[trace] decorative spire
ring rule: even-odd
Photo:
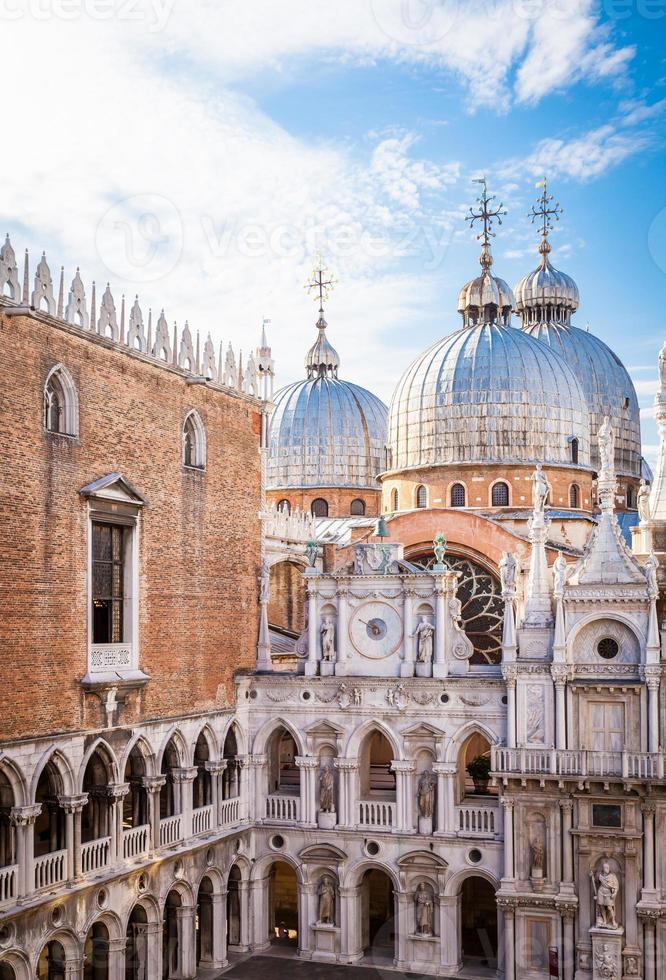
[[[64,267],[61,266],[57,307],[56,315],[60,318],[63,318],[64,302]]]
[[[475,238],[483,244],[480,259],[481,268],[487,271],[491,266],[493,261],[490,251],[490,239],[495,237],[496,233],[491,230],[494,220],[501,226],[503,217],[508,213],[501,202],[494,208],[490,207],[496,196],[488,195],[486,175],[473,181],[482,185],[482,194],[476,199],[479,206],[478,212],[471,207],[466,218],[472,229],[476,221],[482,221],[482,228]]]
[[[554,196],[548,194],[547,178],[545,177],[534,186],[543,190],[537,201],[537,206],[532,205],[529,215],[533,223],[537,221],[541,221],[541,234],[542,238],[539,248],[542,258],[542,266],[546,264],[547,256],[551,249],[548,239],[548,235],[553,226],[553,221],[559,221],[559,215],[564,212],[558,201],[554,201]]]
[[[490,240],[497,234],[492,230],[493,222],[502,223],[502,217],[508,213],[501,202],[493,207],[494,195],[488,196],[486,176],[473,181],[482,185],[482,194],[477,198],[478,210],[471,206],[465,220],[474,228],[475,222],[480,221],[483,225],[476,237],[482,246],[480,258],[481,274],[464,285],[460,291],[458,299],[458,310],[462,315],[465,328],[472,328],[480,324],[497,324],[509,326],[514,302],[513,294],[507,283],[490,272],[493,261],[490,249]]]
[[[324,315],[324,303],[337,283],[337,281],[324,266],[321,254],[317,252],[315,258],[315,267],[311,277],[305,285],[306,291],[314,295],[315,300],[319,301],[319,317],[316,325],[318,330],[318,338],[308,352],[306,356],[305,363],[308,378],[327,377],[337,378],[340,361],[339,356],[327,339],[325,334],[327,325]]]

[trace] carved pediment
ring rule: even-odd
[[[79,491],[82,496],[90,498],[97,498],[115,502],[131,504],[135,506],[143,506],[147,503],[145,499],[128,480],[119,473],[112,473],[85,486]]]
[[[416,870],[427,871],[443,871],[448,869],[448,862],[441,857],[429,851],[421,850],[417,850],[406,854],[399,858],[397,862],[399,868],[403,871],[412,871]]]
[[[325,843],[318,843],[309,845],[302,849],[298,856],[305,863],[339,863],[347,859],[348,855],[341,849],[331,844]]]
[[[409,727],[402,731],[403,737],[409,739],[436,739],[444,737],[446,733],[440,728],[427,722],[419,722]]]
[[[312,725],[305,729],[305,733],[310,737],[337,737],[343,734],[344,730],[326,719],[316,720]]]

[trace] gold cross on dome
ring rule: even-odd
[[[483,189],[481,195],[477,200],[479,205],[479,210],[475,212],[474,207],[470,207],[466,220],[470,222],[471,228],[477,220],[483,221],[483,230],[476,236],[477,240],[481,240],[484,246],[489,246],[491,237],[495,237],[495,232],[492,231],[492,224],[495,219],[501,226],[503,217],[508,213],[501,202],[495,208],[491,208],[491,204],[495,199],[495,195],[488,196],[486,176],[472,181],[482,184]]]
[[[324,301],[328,299],[331,292],[337,283],[337,280],[333,277],[324,264],[321,253],[317,252],[315,256],[315,266],[311,278],[305,283],[305,288],[308,293],[315,293],[314,298],[319,300],[319,312],[323,314],[323,309]]]
[[[559,215],[564,212],[558,201],[554,201],[553,195],[548,195],[547,178],[545,177],[534,186],[537,188],[542,188],[542,193],[538,199],[536,207],[533,205],[528,215],[534,224],[536,219],[541,219],[542,223],[542,228],[541,233],[544,239],[547,237],[548,233],[552,228],[552,219],[559,221]]]

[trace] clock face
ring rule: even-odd
[[[402,640],[402,621],[397,611],[389,604],[379,601],[372,601],[364,604],[355,611],[351,619],[349,628],[351,641],[356,650],[364,656],[373,659],[380,659],[390,656],[399,648]]]

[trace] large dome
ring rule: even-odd
[[[387,425],[387,409],[382,401],[366,389],[338,378],[339,357],[325,337],[326,323],[322,315],[317,325],[319,330],[318,339],[306,356],[307,378],[289,385],[278,391],[274,398],[275,406],[270,422],[267,476],[267,489],[338,487],[379,490],[377,475],[383,468]]]
[[[571,464],[571,439],[578,439],[578,466],[590,465],[590,436],[588,414],[584,394],[572,370],[549,346],[516,329],[494,321],[463,329],[435,343],[410,366],[395,389],[389,412],[390,469],[396,470],[453,463],[482,463]]]

